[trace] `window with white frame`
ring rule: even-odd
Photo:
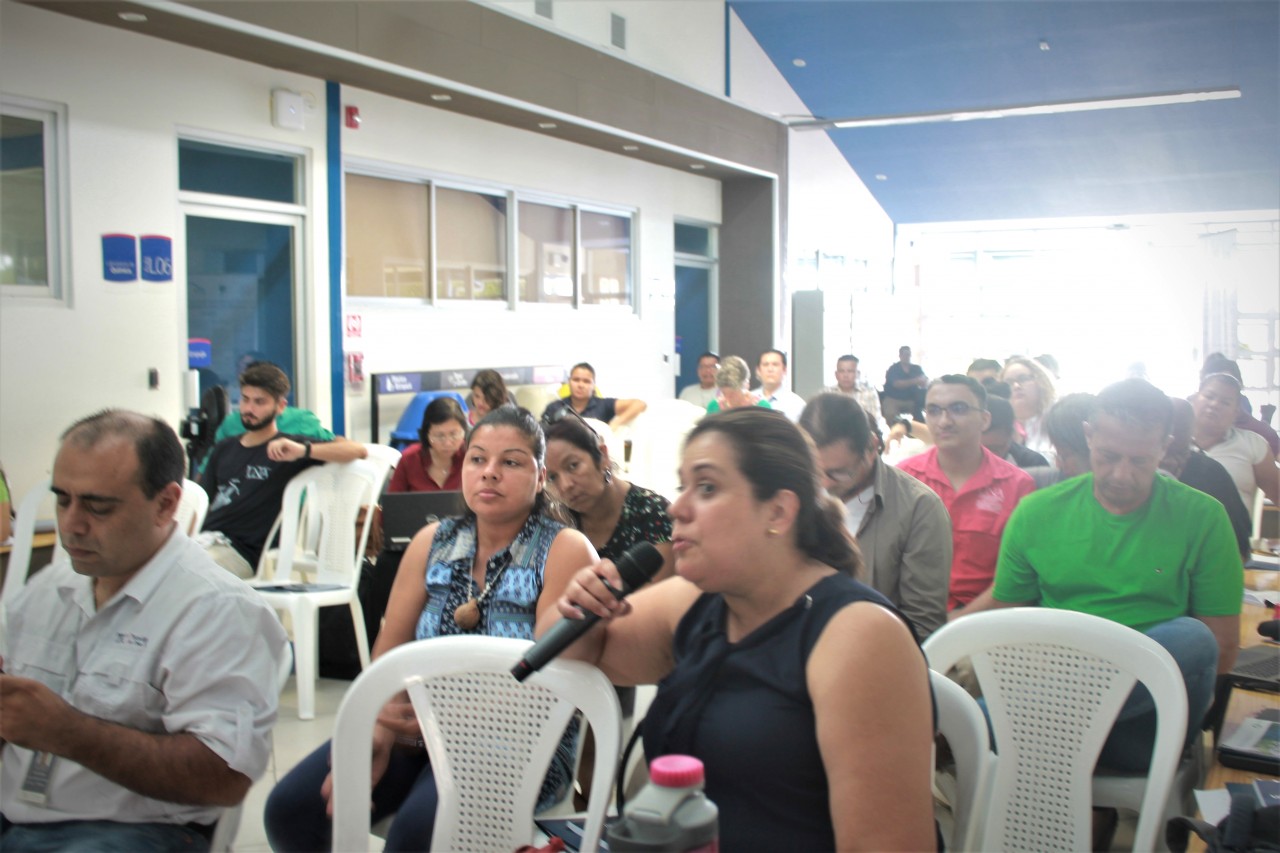
[[[0,292],[7,296],[36,296],[61,298],[66,291],[68,265],[65,252],[66,226],[66,208],[64,180],[66,155],[66,109],[63,105],[0,94]]]
[[[383,167],[354,166],[345,176],[347,296],[359,298],[405,298],[445,304],[453,301],[531,303],[554,305],[632,305],[634,300],[632,234],[634,214],[578,205],[570,201],[524,198],[520,192],[441,185],[424,176],[387,174]]]

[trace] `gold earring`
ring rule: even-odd
[[[779,535],[779,531],[774,528],[767,528],[766,533],[770,536],[775,537]]]

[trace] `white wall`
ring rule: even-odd
[[[185,413],[182,386],[186,355],[184,227],[177,186],[178,129],[216,132],[244,142],[299,148],[309,157],[305,189],[310,216],[304,237],[307,268],[299,401],[329,421],[329,319],[324,123],[318,113],[303,132],[277,130],[270,124],[269,91],[281,87],[311,94],[323,110],[324,82],[247,63],[4,1],[0,5],[0,91],[67,104],[70,154],[70,299],[66,304],[7,299],[0,301],[0,456],[16,495],[49,472],[59,433],[75,419],[102,407],[117,406],[158,414],[176,425]],[[635,240],[640,313],[601,308],[577,311],[529,306],[513,312],[417,306],[388,308],[357,301],[345,308],[364,315],[364,337],[352,347],[366,352],[365,371],[595,362],[603,391],[615,396],[668,397],[673,343],[673,219],[678,216],[714,222],[720,217],[719,183],[556,140],[356,90],[345,90],[343,101],[360,107],[365,123],[359,131],[343,130],[344,155],[451,175],[480,183],[555,193],[581,201],[638,209]],[[109,284],[101,278],[100,234],[111,232],[171,235],[174,239],[174,282]],[[367,390],[348,394],[348,434],[367,439]],[[160,388],[147,389],[147,369],[160,371]]]
[[[843,354],[851,344],[873,374],[877,361],[873,356],[882,350],[896,352],[898,336],[915,324],[882,310],[892,285],[893,223],[824,131],[790,131],[788,143],[787,240],[783,262],[783,285],[780,335],[789,335],[789,294],[797,288],[812,286],[810,271],[799,263],[819,252],[829,256],[844,256],[846,273],[824,281],[824,286],[838,289],[845,298],[850,290],[855,290],[854,341],[829,342]],[[780,116],[808,114],[809,110],[735,14],[730,13],[730,73],[732,99],[758,110]]]
[[[183,415],[182,380],[186,357],[183,222],[177,198],[177,127],[212,129],[261,143],[282,144],[308,149],[313,162],[323,162],[323,125],[315,120],[306,132],[281,131],[270,126],[269,94],[276,86],[314,93],[323,104],[323,82],[234,60],[5,1],[0,7],[0,88],[6,93],[66,104],[68,113],[70,204],[70,274],[68,303],[6,298],[0,301],[0,456],[16,495],[50,471],[59,433],[77,418],[110,405],[159,415],[176,425]],[[106,283],[102,277],[100,235],[112,232],[171,235],[174,239],[175,276],[173,282]],[[322,271],[327,246],[322,223],[313,222],[306,237],[311,267]],[[325,189],[320,171],[313,169],[306,188],[314,210],[324,211]],[[313,320],[328,313],[327,291],[320,287],[308,308]],[[302,393],[327,417],[329,396],[302,388]],[[160,372],[159,390],[147,389],[147,372],[152,366]],[[321,338],[315,354],[327,358],[327,338]]]
[[[599,386],[606,395],[656,399],[670,396],[674,323],[670,295],[674,291],[673,230],[675,216],[715,222],[720,218],[719,182],[519,130],[416,105],[367,91],[344,89],[344,103],[358,105],[363,119],[359,130],[343,130],[343,157],[362,163],[467,181],[478,185],[555,195],[575,202],[637,209],[634,240],[639,313],[607,306],[588,306],[576,311],[561,306],[521,305],[514,312],[491,305],[386,305],[375,299],[350,299],[344,310],[362,315],[362,339],[347,346],[365,352],[365,373],[497,366],[571,364],[586,360],[596,367]],[[369,438],[369,388],[348,391],[348,420],[353,438]],[[383,408],[382,419],[399,413],[394,399]],[[390,427],[383,419],[381,433]]]
[[[493,0],[486,5],[517,15],[688,85],[717,94],[724,94],[724,18],[726,11],[724,0],[553,0],[553,16],[551,20],[535,15],[533,0]],[[611,14],[621,15],[626,21],[627,45],[624,51],[611,45]]]

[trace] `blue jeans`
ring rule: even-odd
[[[167,853],[171,851],[187,851],[201,853],[209,850],[209,838],[186,825],[151,823],[124,823],[109,821],[67,821],[39,824],[13,824],[5,821],[0,839],[0,848],[7,853]]]
[[[281,853],[330,850],[333,823],[326,813],[326,803],[319,791],[330,769],[330,745],[326,743],[300,762],[271,790],[264,812],[264,823],[268,840],[273,850]],[[372,824],[392,814],[396,815],[387,835],[385,852],[429,850],[438,801],[435,781],[425,751],[393,749],[387,770],[372,791]]]
[[[1180,669],[1187,693],[1188,703],[1187,735],[1185,743],[1190,743],[1199,732],[1213,697],[1219,651],[1216,639],[1210,629],[1198,619],[1186,615],[1157,625],[1144,632],[1168,651]],[[1104,745],[1098,760],[1098,767],[1121,771],[1136,772],[1148,770],[1154,744],[1156,720],[1154,702],[1148,690],[1138,683],[1122,707],[1112,731]]]

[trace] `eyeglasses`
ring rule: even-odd
[[[565,405],[545,412],[543,418],[545,425],[549,427],[559,423],[568,418],[573,418],[598,439],[600,438],[594,429],[566,400]]]
[[[442,442],[449,443],[458,442],[464,439],[465,433],[460,430],[447,433],[428,433],[427,437],[429,442]]]
[[[1006,375],[1005,380],[1010,386],[1020,386],[1034,383],[1034,376],[1030,374],[1020,374],[1015,376],[1010,376]]]
[[[934,404],[926,405],[924,410],[927,418],[937,418],[941,416],[944,411],[948,413],[954,418],[960,418],[974,411],[979,411],[976,407],[962,401],[958,401],[949,404],[945,407]]]
[[[858,470],[850,468],[843,468],[839,469],[826,469],[821,472],[829,480],[843,488],[851,486],[858,480],[860,472]]]

